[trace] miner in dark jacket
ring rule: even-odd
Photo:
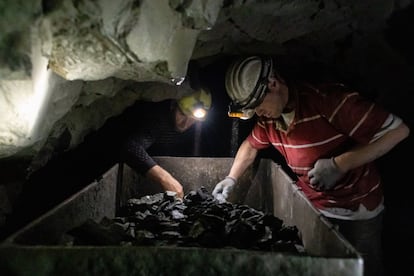
[[[188,94],[177,100],[167,100],[160,102],[156,102],[148,103],[139,110],[142,115],[136,117],[138,121],[132,125],[134,129],[124,142],[121,151],[121,161],[124,162],[139,173],[160,184],[165,191],[172,191],[177,193],[177,196],[182,198],[184,194],[182,185],[167,171],[159,165],[151,156],[158,155],[173,155],[175,150],[179,149],[180,151],[191,148],[188,143],[188,138],[196,122],[205,120],[207,113],[211,106],[211,93],[206,89],[199,89]]]

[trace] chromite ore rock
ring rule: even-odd
[[[74,239],[74,244],[93,245],[168,245],[217,248],[230,247],[244,249],[299,253],[303,252],[302,242],[296,227],[284,225],[282,220],[270,214],[266,214],[249,206],[227,203],[218,203],[205,188],[201,186],[199,190],[189,192],[182,201],[167,193],[161,193],[136,199],[132,198],[116,218],[103,220],[99,223],[88,221],[82,225],[68,232]]]

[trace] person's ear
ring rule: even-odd
[[[269,76],[268,88],[271,89],[276,87],[277,83],[277,81],[278,81],[276,77],[272,76],[270,78]]]

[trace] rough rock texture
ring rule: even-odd
[[[132,81],[170,84],[171,92],[166,92],[165,97],[176,97],[177,93],[173,83],[181,83],[186,76],[189,60],[196,60],[208,64],[224,55],[253,53],[288,54],[304,60],[335,64],[336,70],[361,75],[368,79],[377,77],[376,72],[392,63],[402,67],[405,61],[395,53],[384,40],[383,32],[391,15],[407,7],[411,1],[377,0],[374,6],[368,1],[222,1],[203,0],[183,1],[140,1],[126,0],[114,2],[106,0],[92,1],[76,1],[72,0],[46,1],[2,1],[0,25],[4,31],[0,37],[0,113],[0,158],[15,156],[36,156],[41,150],[44,164],[52,153],[41,149],[53,147],[47,144],[69,131],[70,143],[59,147],[70,149],[79,144],[87,133],[100,127],[108,118],[118,114],[148,90],[146,86],[133,92],[126,88]],[[108,110],[106,103],[110,100],[115,107]],[[373,59],[379,63],[371,71]],[[9,24],[18,20],[20,24]],[[154,93],[154,99],[161,97]]]
[[[379,0],[375,1],[343,0],[332,1],[320,0],[289,1],[285,0],[264,1],[242,0],[96,0],[30,0],[1,0],[0,5],[0,198],[0,223],[12,212],[14,203],[26,178],[47,164],[54,157],[78,147],[90,133],[101,128],[108,119],[121,113],[137,100],[159,101],[163,99],[178,97],[190,89],[188,83],[181,84],[188,74],[190,62],[196,62],[203,68],[216,65],[218,73],[223,60],[233,55],[258,53],[289,56],[293,63],[301,64],[305,62],[329,65],[328,73],[335,73],[403,118],[409,126],[413,125],[411,108],[414,101],[414,93],[412,41],[413,0]],[[387,179],[394,183],[405,183],[400,171],[409,171],[408,165],[391,162]],[[222,87],[211,82],[215,99],[223,99],[225,92]],[[400,160],[398,154],[407,152],[409,141],[388,158]],[[388,189],[388,198],[398,197],[393,190]],[[406,210],[409,205],[400,200],[397,205]]]
[[[65,241],[65,245],[93,245],[138,246],[142,245],[198,247],[213,248],[233,248],[279,252],[288,252],[292,254],[304,253],[305,250],[297,227],[287,225],[280,219],[271,214],[260,211],[246,205],[235,204],[228,202],[219,204],[206,188],[202,187],[187,193],[183,200],[177,200],[174,193],[163,192],[138,198],[129,199],[126,208],[114,219],[105,218],[99,222],[89,220],[67,232],[69,242]]]

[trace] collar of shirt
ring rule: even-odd
[[[274,119],[274,126],[276,130],[284,132],[287,132],[294,119],[295,115],[295,110],[290,111],[292,112],[286,113],[282,113],[280,117],[276,119]]]

